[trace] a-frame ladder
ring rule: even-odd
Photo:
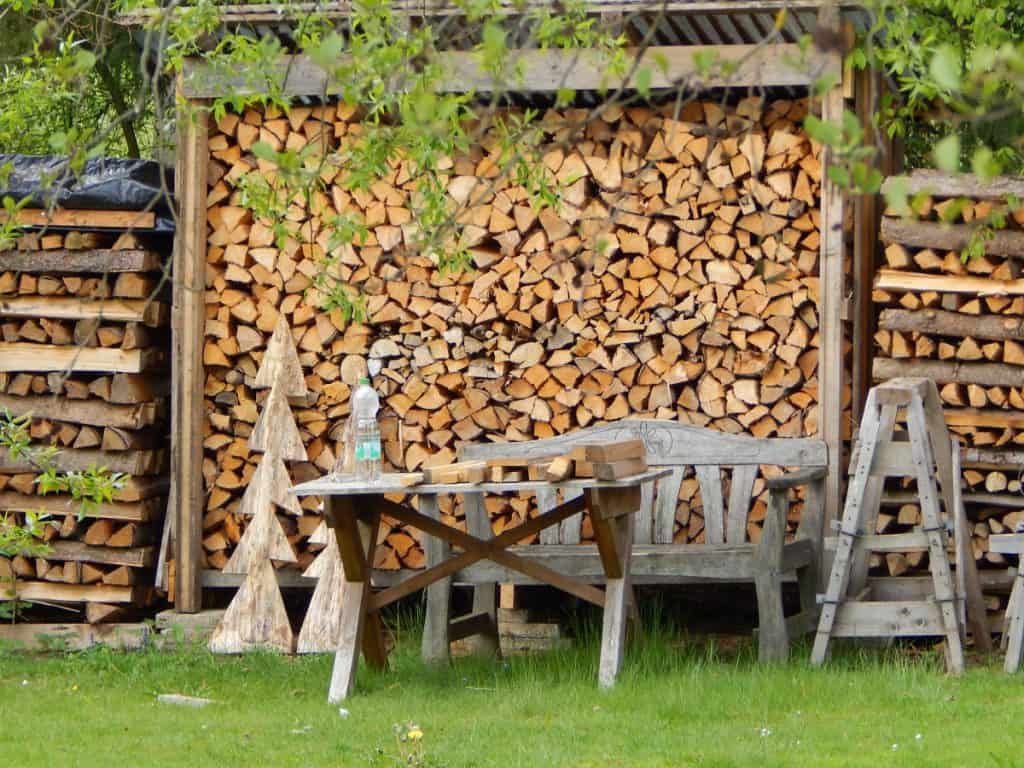
[[[929,379],[895,379],[873,388],[868,395],[852,460],[845,507],[835,543],[836,551],[827,585],[812,654],[812,664],[821,665],[827,657],[830,641],[835,637],[944,636],[948,672],[959,674],[964,668],[962,615],[958,601],[966,598],[977,645],[982,649],[991,647],[973,557],[957,556],[961,589],[955,585],[947,556],[947,529],[940,500],[945,508],[945,517],[961,531],[966,527],[958,490],[959,474],[935,383]],[[899,552],[916,549],[928,551],[933,590],[921,600],[872,600],[867,580],[870,552]],[[921,528],[909,533],[875,534],[885,477],[909,477],[916,479],[922,518]],[[895,432],[897,414],[902,410],[906,412],[907,434]],[[964,539],[957,537],[958,549]]]

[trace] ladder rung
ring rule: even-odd
[[[857,538],[856,543],[857,547],[877,552],[900,552],[929,550],[929,544],[926,532],[915,532],[884,534],[863,535]],[[831,536],[825,538],[825,549],[834,550],[838,547],[839,537]]]
[[[942,619],[941,608],[935,602],[923,601],[902,601],[898,602],[845,602],[838,606],[831,637],[878,637],[946,635],[946,630]]]

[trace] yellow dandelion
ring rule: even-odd
[[[411,741],[419,741],[424,735],[422,729],[415,727],[408,731],[407,736]]]

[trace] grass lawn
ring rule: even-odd
[[[1024,677],[1005,677],[996,660],[985,666],[976,663],[961,680],[944,676],[938,656],[876,652],[846,653],[823,670],[808,669],[806,647],[789,666],[758,667],[748,645],[726,655],[704,641],[688,643],[663,632],[631,646],[619,685],[608,693],[596,689],[596,648],[593,642],[549,654],[501,662],[459,658],[447,669],[426,669],[419,661],[415,636],[400,636],[391,671],[380,675],[361,668],[357,694],[346,703],[347,718],[325,703],[330,658],[286,658],[259,654],[238,658],[214,657],[201,648],[127,653],[99,649],[79,654],[0,653],[0,765],[121,768],[174,766],[230,768],[305,766],[394,766],[402,763],[393,728],[412,721],[422,728],[421,754],[407,764],[436,767],[673,766],[993,766],[1024,765],[1020,709]],[[155,703],[156,694],[174,692],[213,698],[216,703],[202,710]]]

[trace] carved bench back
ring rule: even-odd
[[[827,467],[827,449],[824,441],[808,438],[759,438],[730,434],[665,420],[625,420],[595,426],[557,437],[521,443],[466,444],[459,451],[462,459],[514,458],[539,458],[565,453],[577,445],[613,442],[638,438],[645,442],[648,466],[673,468],[672,475],[660,481],[656,490],[651,483],[644,487],[641,510],[637,515],[634,541],[639,544],[672,544],[678,498],[687,467],[693,467],[700,489],[705,525],[705,540],[707,544],[742,543],[747,539],[747,520],[751,505],[755,481],[762,464],[786,467]],[[579,543],[582,517],[578,515],[544,532],[541,543]],[[537,503],[542,512],[559,504],[554,492],[538,493]],[[731,476],[726,495],[723,474]]]

